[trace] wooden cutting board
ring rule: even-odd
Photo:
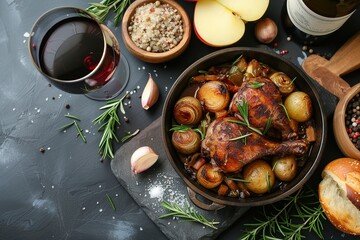
[[[311,55],[306,58],[303,63],[302,66],[305,72],[327,90],[339,98],[340,98],[348,91],[350,87],[348,83],[340,77],[355,70],[359,69],[360,65],[360,31],[351,38],[328,60],[318,55],[314,54]]]

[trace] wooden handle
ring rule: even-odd
[[[359,68],[360,66],[360,32],[358,32],[343,45],[333,56],[328,63],[327,63],[323,66],[335,74],[339,76],[349,73]]]

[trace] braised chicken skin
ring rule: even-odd
[[[271,123],[270,127],[271,127],[280,131],[283,140],[287,140],[296,137],[297,135],[290,126],[289,120],[286,115],[284,108],[280,105],[282,102],[282,95],[278,88],[270,79],[263,77],[259,77],[255,78],[252,78],[244,82],[239,88],[238,92],[234,94],[233,98],[230,104],[230,113],[242,120],[242,117],[239,113],[237,105],[243,106],[242,105],[245,100],[248,105],[248,119],[251,126],[263,131],[267,124],[270,118]]]
[[[255,160],[266,156],[277,155],[281,156],[293,154],[298,155],[303,155],[308,149],[308,144],[302,140],[289,140],[278,143],[268,139],[252,131],[247,127],[237,123],[231,122],[231,120],[239,120],[234,117],[217,118],[210,124],[207,130],[205,139],[202,142],[201,150],[204,155],[209,157],[213,163],[225,172],[237,172],[241,170],[243,166]],[[244,138],[238,138],[242,136]]]

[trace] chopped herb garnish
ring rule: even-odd
[[[268,192],[272,191],[271,190],[270,177],[269,172],[266,172],[266,179]]]
[[[247,84],[248,89],[249,88],[255,88],[256,89],[261,87],[265,85],[265,83],[261,83],[256,81],[251,82],[253,83]]]
[[[115,205],[111,197],[106,193],[106,194],[107,199],[115,212],[116,209]]]
[[[263,131],[263,135],[265,135],[270,128],[272,121],[272,119],[270,115],[269,118],[268,117],[266,125]]]
[[[138,128],[137,130],[135,130],[132,134],[131,132],[127,132],[127,135],[122,138],[121,141],[122,142],[124,142],[129,139],[137,135],[140,131]]]
[[[73,119],[78,121],[82,121],[77,117],[69,114],[65,114],[65,117]]]
[[[201,74],[208,74],[208,71],[204,70],[199,70],[198,72]]]
[[[87,141],[85,136],[83,135],[82,130],[79,126],[77,122],[75,121],[74,120],[74,124],[77,130],[79,136],[80,136],[84,143],[88,142]]]
[[[245,140],[245,145],[246,143],[246,137],[250,136],[251,135],[253,134],[251,133],[250,133],[242,135],[240,131],[239,131],[241,136],[237,137],[235,137],[228,140],[230,141],[234,141],[242,139]]]
[[[81,120],[77,117],[69,114],[66,114],[65,117],[70,118],[75,120],[59,128],[59,130],[63,131],[63,130],[67,129],[72,126],[75,125],[75,127],[78,133],[78,137],[79,135],[85,144],[87,141],[86,142],[86,137],[83,135],[82,130],[78,124],[78,123],[76,122]]]
[[[244,55],[241,55],[236,59],[235,60],[232,64],[233,65],[237,64],[243,56]]]
[[[237,178],[227,177],[227,179],[238,182],[249,183],[251,182],[249,181],[241,178]]]
[[[65,130],[73,125],[75,121],[71,122],[70,123],[63,126],[59,128],[60,131]]]
[[[280,103],[278,104],[283,108],[286,115],[289,121],[291,120],[289,116],[286,108],[284,104]]]
[[[272,170],[273,171],[274,171],[280,159],[276,159],[276,160],[273,165]]]
[[[229,73],[229,75],[231,75],[236,73],[241,72],[239,67],[235,65],[234,65],[230,68]]]
[[[191,129],[192,130],[200,134],[201,138],[202,141],[205,137],[205,133],[201,130],[198,128],[193,128],[189,126],[183,125],[173,125],[172,128],[169,129],[169,131],[172,131],[185,132]]]

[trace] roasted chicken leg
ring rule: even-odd
[[[212,162],[225,172],[237,172],[242,169],[243,166],[256,159],[272,155],[287,155],[291,154],[300,155],[305,154],[308,148],[308,144],[302,140],[290,140],[279,143],[269,140],[262,136],[252,131],[247,127],[237,123],[231,122],[231,120],[239,120],[234,117],[216,118],[209,126],[207,130],[205,139],[202,142],[201,150],[204,155],[209,157]],[[240,137],[246,135],[248,136],[241,138]]]

